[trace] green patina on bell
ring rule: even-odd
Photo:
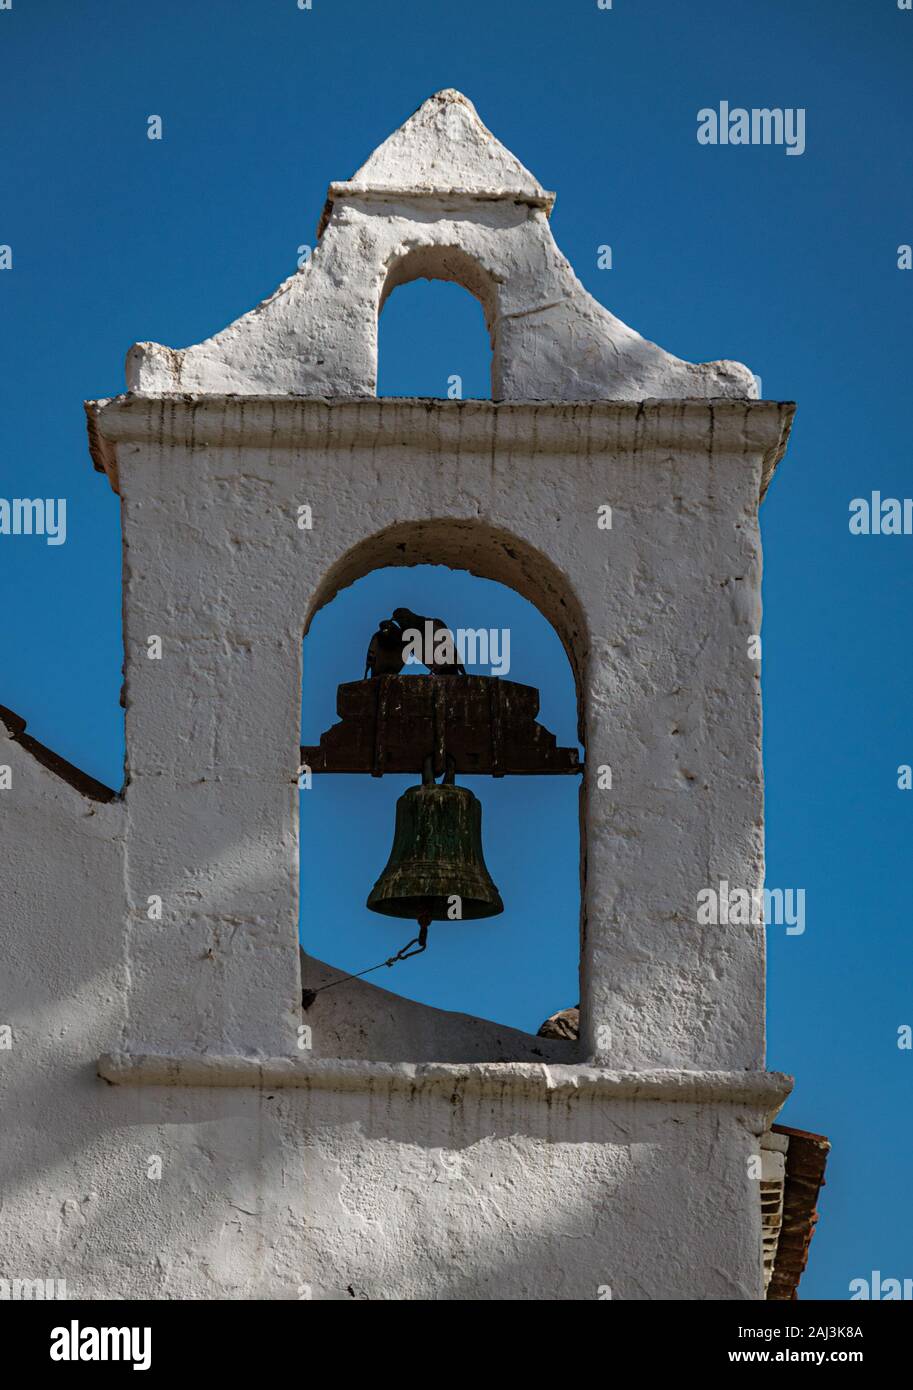
[[[407,789],[397,802],[394,841],[388,862],[367,899],[367,908],[389,916],[429,921],[474,920],[503,913],[503,902],[485,866],[481,836],[481,803],[469,789],[454,785],[452,769],[441,784],[435,783],[428,763],[422,784]]]

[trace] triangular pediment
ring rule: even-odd
[[[372,153],[348,181],[330,183],[315,247],[267,300],[203,342],[178,351],[155,343],[137,343],[128,356],[128,385],[135,394],[179,393],[356,397],[377,394],[378,316],[391,291],[417,278],[456,281],[481,301],[492,338],[492,396],[505,401],[576,401],[756,397],[758,389],[747,367],[731,361],[690,364],[642,337],[589,294],[554,242],[548,216],[555,196],[490,132],[464,94],[448,88],[432,95]]]
[[[448,88],[429,97],[408,120],[383,142],[353,176],[350,183],[359,187],[403,191],[458,190],[487,194],[524,191],[537,199],[550,199],[533,174],[484,126],[471,102],[459,92]]]

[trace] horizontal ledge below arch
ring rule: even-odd
[[[338,1059],[310,1059],[291,1056],[266,1058],[196,1053],[134,1053],[122,1051],[104,1054],[98,1061],[98,1075],[110,1084],[159,1086],[287,1088],[339,1091],[503,1095],[506,1089],[515,1095],[542,1099],[577,1094],[599,1100],[642,1100],[692,1102],[724,1102],[778,1109],[792,1089],[793,1079],[784,1073],[760,1071],[695,1071],[676,1069],[621,1071],[583,1064],[505,1063],[387,1063]]]
[[[330,183],[328,190],[328,203],[340,197],[368,199],[374,201],[417,200],[449,200],[466,203],[499,201],[523,203],[531,206],[551,209],[557,196],[553,191],[526,186],[471,187],[467,185],[388,183],[353,181],[335,181]]]
[[[543,210],[550,216],[556,197],[555,193],[541,188],[521,187],[473,188],[450,185],[423,185],[368,183],[359,181],[334,181],[329,186],[326,200],[317,230],[318,239],[322,236],[330,220],[335,202],[342,200],[385,205],[409,203],[437,205],[453,210],[470,211],[479,204],[492,203],[509,203]]]
[[[795,410],[793,403],[744,399],[714,398],[532,402],[392,397],[328,397],[165,393],[153,395],[131,394],[85,402],[91,455],[97,469],[105,472],[118,491],[116,445],[123,442],[193,447],[366,450],[372,455],[381,447],[460,455],[510,453],[563,456],[662,453],[705,456],[717,452],[764,458],[762,490],[783,454]]]

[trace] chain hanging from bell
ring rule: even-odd
[[[434,781],[432,758],[425,759],[422,784],[408,788],[397,801],[394,838],[389,860],[368,897],[367,908],[387,916],[413,919],[425,924],[431,921],[474,920],[503,913],[503,902],[484,862],[481,834],[481,802],[468,788],[454,785],[454,759],[447,759],[447,770],[441,784]]]

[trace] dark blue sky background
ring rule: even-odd
[[[0,18],[0,243],[13,246],[14,270],[0,272],[0,495],[68,497],[69,541],[56,549],[25,537],[0,541],[4,617],[0,701],[26,716],[32,733],[99,778],[119,787],[122,764],[119,503],[88,462],[81,401],[122,390],[125,349],[142,338],[179,346],[201,340],[253,305],[294,269],[299,244],[312,241],[329,180],[346,177],[433,90],[454,85],[468,94],[491,129],[557,195],[554,234],[588,289],[624,320],[688,360],[736,357],[762,377],[764,395],[800,403],[790,450],[762,510],[765,551],[764,683],[768,885],[806,888],[807,932],[798,938],[770,930],[769,1064],[798,1076],[785,1122],[828,1133],[835,1144],[803,1296],[845,1299],[852,1277],[911,1277],[912,1054],[896,1048],[897,1027],[913,1021],[910,852],[913,794],[896,789],[896,766],[911,761],[911,537],[850,537],[847,503],[858,495],[910,496],[911,273],[896,269],[896,246],[913,240],[913,17],[890,0],[620,0],[607,12],[590,0],[436,3],[425,0],[315,0],[309,13],[290,0],[15,2]],[[547,1011],[576,1001],[576,787],[569,779],[484,785],[486,856],[511,910],[399,969],[404,992],[533,1028]],[[328,654],[324,685],[306,689],[307,738],[327,725],[335,681],[359,676],[366,636],[393,600],[461,622],[514,627],[515,677],[543,687],[543,716],[564,742],[573,738],[570,677],[553,633],[516,597],[455,575],[370,577],[317,618],[305,653]],[[388,852],[396,784],[328,779],[304,807],[322,869],[305,884],[325,904],[323,938],[313,948],[351,969],[373,962],[406,935],[358,906]],[[387,394],[444,394],[449,373],[463,374],[465,395],[488,394],[487,346],[477,305],[452,286],[409,286],[395,292],[382,317],[381,390]],[[698,146],[695,113],[724,99],[735,105],[807,108],[807,150]],[[362,847],[341,905],[321,885],[333,877],[326,826],[338,810]],[[164,140],[146,140],[146,117],[163,116]],[[613,246],[614,270],[597,270],[597,246]]]

